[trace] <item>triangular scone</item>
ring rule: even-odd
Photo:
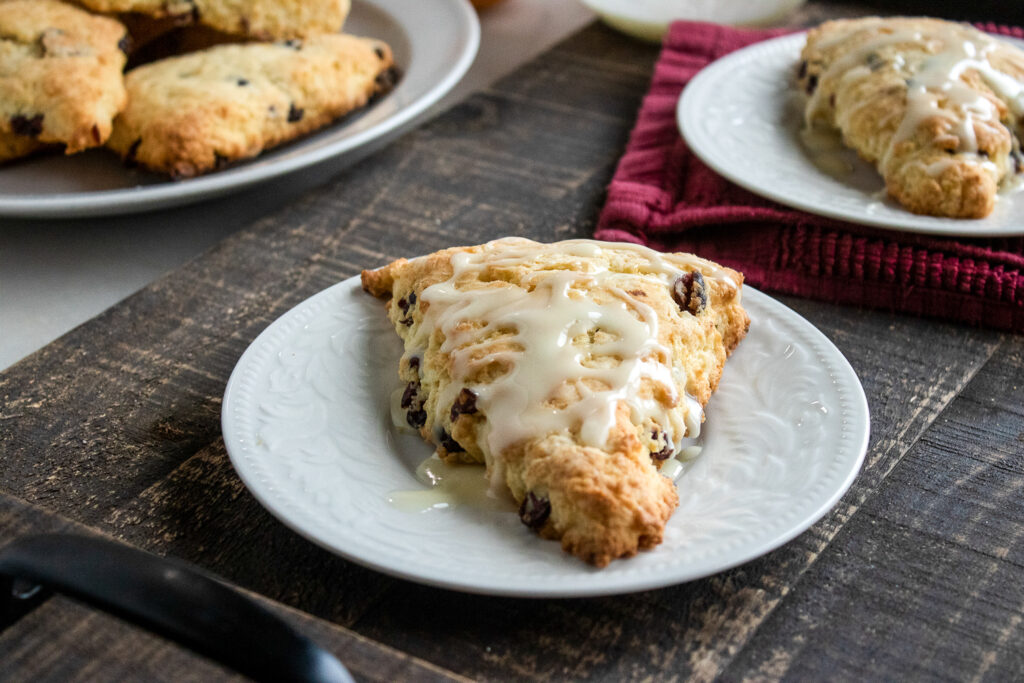
[[[508,237],[479,246],[449,249],[362,273],[363,289],[388,301],[387,311],[406,347],[398,372],[408,384],[401,402],[409,424],[435,445],[442,459],[486,463],[486,475],[493,487],[507,487],[520,504],[520,518],[544,537],[560,539],[563,549],[599,567],[657,545],[678,500],[674,483],[657,472],[662,462],[674,454],[683,438],[696,436],[703,418],[703,407],[718,383],[726,357],[746,333],[749,320],[741,305],[741,274],[690,254],[662,254],[640,246],[580,240],[546,244]]]
[[[42,148],[62,145],[67,155],[102,145],[110,135],[114,116],[125,107],[126,95],[122,72],[125,62],[125,27],[113,19],[95,16],[77,7],[55,0],[13,0],[0,3],[0,162],[24,156]]]
[[[181,179],[220,169],[228,163],[253,157],[265,150],[307,134],[365,105],[392,87],[396,77],[391,49],[383,41],[344,34],[323,34],[299,41],[221,45],[139,66],[124,75],[128,96],[127,108],[114,120],[114,129],[107,146],[128,162]]]
[[[845,143],[878,169],[885,181],[888,193],[914,213],[963,218],[981,218],[992,212],[1000,185],[1014,178],[1024,166],[1018,137],[1024,130],[1024,52],[966,25],[926,18],[868,18],[827,22],[809,32],[799,68],[799,81],[807,96],[806,123],[839,129]]]

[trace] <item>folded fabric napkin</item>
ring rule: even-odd
[[[769,291],[945,319],[1019,332],[1024,331],[1024,238],[975,239],[938,237],[863,227],[791,209],[759,197],[723,179],[692,155],[679,134],[674,113],[682,88],[702,68],[719,57],[753,43],[782,34],[778,31],[737,29],[711,24],[678,21],[670,28],[626,150],[613,177],[595,235],[598,239],[641,243],[662,250],[692,251],[741,271],[750,285]],[[985,30],[1024,38],[1022,30],[984,25]]]

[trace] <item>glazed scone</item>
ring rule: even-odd
[[[645,247],[580,240],[546,244],[508,237],[479,246],[454,248],[361,273],[364,290],[387,301],[387,312],[406,348],[398,372],[407,384],[401,402],[409,425],[419,430],[444,460],[486,464],[486,477],[492,487],[507,487],[519,504],[522,521],[546,538],[559,539],[565,550],[598,567],[657,545],[678,500],[674,483],[659,473],[659,466],[700,430],[704,406],[717,386],[727,356],[746,333],[749,320],[741,305],[742,275],[690,254],[661,254]]]
[[[129,94],[129,104],[117,118],[108,145],[127,162],[179,178],[190,177],[222,167],[226,163],[255,156],[262,151],[315,130],[367,104],[372,97],[385,91],[394,83],[392,52],[383,41],[338,34],[273,44],[224,45],[143,65],[127,73],[124,80]]]
[[[127,69],[131,70],[139,65],[220,45],[250,42],[247,37],[225,33],[200,25],[191,25],[181,26],[171,18],[154,18],[136,13],[117,14],[119,20],[126,26],[130,38]]]
[[[178,25],[201,24],[226,33],[267,41],[304,38],[323,33],[335,33],[341,30],[350,9],[350,0],[77,0],[84,6],[96,12],[111,13],[137,13],[159,19],[169,19]]]
[[[83,10],[55,0],[11,0],[0,4],[0,162],[16,158],[48,145],[62,145],[68,154],[104,144],[110,134],[114,116],[124,107],[126,98],[122,75],[125,58],[123,43],[125,28],[116,20],[94,16]]]
[[[1024,109],[1024,52],[968,26],[929,18],[872,18],[830,21],[808,32],[800,66],[799,81],[807,96],[806,123],[811,126],[830,126],[839,129],[845,144],[879,169],[889,194],[914,213],[961,218],[981,218],[992,212],[1000,185],[1012,179],[1021,169],[1019,137]]]

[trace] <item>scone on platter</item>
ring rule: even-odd
[[[268,41],[303,38],[322,33],[334,33],[340,31],[350,10],[350,0],[77,0],[80,4],[96,12],[109,13],[133,13],[179,25],[199,24],[228,34],[244,36],[256,40]]]
[[[640,246],[580,240],[543,244],[519,238],[506,238],[478,246],[453,248],[361,273],[364,290],[387,301],[387,313],[405,346],[398,370],[406,386],[401,403],[406,418],[447,462],[484,463],[480,486],[508,489],[518,503],[521,520],[545,538],[559,539],[564,550],[598,567],[661,543],[665,525],[678,503],[675,483],[659,473],[660,466],[700,431],[704,406],[718,384],[726,358],[745,335],[750,322],[741,304],[742,274],[689,254],[664,254]]]
[[[126,96],[122,74],[125,59],[123,40],[126,34],[124,26],[115,20],[97,16],[57,0],[10,0],[0,4],[0,162],[24,156],[43,147],[60,146],[69,154],[102,145],[111,133],[113,117],[125,106]]]
[[[392,50],[382,41],[343,34],[324,34],[301,40],[262,44],[223,45],[139,66],[125,75],[129,103],[117,118],[107,146],[128,162],[181,179],[215,170],[230,162],[252,157],[267,149],[311,132],[367,104],[373,97],[387,91],[395,81]]]
[[[799,67],[799,83],[808,97],[805,112],[807,125],[833,127],[841,133],[844,143],[877,168],[885,180],[887,192],[913,213],[959,218],[982,218],[993,211],[999,189],[1021,172],[1022,160],[1019,139],[1024,112],[1024,51],[966,25],[926,18],[868,18],[827,22],[808,32]]]

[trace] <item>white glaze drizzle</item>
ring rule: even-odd
[[[801,141],[810,161],[820,170],[826,174],[840,180],[851,175],[855,169],[853,164],[845,155],[847,149],[843,143],[840,135],[835,129],[813,126],[802,128],[800,132]]]
[[[988,63],[985,55],[995,47],[994,43],[978,33],[979,42],[954,34],[951,28],[936,36],[944,46],[939,52],[925,59],[908,84],[905,116],[894,136],[887,155],[891,156],[894,146],[911,137],[925,120],[937,116],[947,119],[959,141],[958,152],[977,153],[978,147],[975,129],[976,122],[985,125],[998,124],[998,113],[995,104],[961,80],[962,74],[969,68],[985,71],[994,71]]]
[[[387,500],[390,505],[405,512],[416,513],[426,513],[447,512],[463,506],[501,511],[506,511],[515,504],[507,489],[489,489],[481,485],[484,475],[483,468],[475,464],[447,464],[434,455],[422,461],[415,471],[415,478],[426,488],[404,489],[389,492]]]
[[[1001,126],[998,109],[991,101],[961,79],[967,70],[975,70],[997,96],[1008,104],[1013,126],[1024,114],[1024,83],[994,67],[988,57],[998,46],[995,40],[971,27],[963,25],[932,25],[921,31],[896,31],[879,35],[861,44],[832,63],[821,76],[822,80],[837,76],[843,81],[863,78],[871,71],[863,64],[873,52],[890,45],[924,41],[931,53],[909,65],[902,56],[893,57],[892,67],[909,75],[904,115],[880,163],[883,168],[888,164],[897,145],[913,136],[922,123],[933,117],[941,117],[949,122],[950,130],[959,140],[958,152],[977,155],[979,151],[975,126]],[[809,100],[805,115],[809,124],[821,109],[822,88],[817,88]],[[1001,169],[980,156],[967,161],[976,163],[998,179]],[[932,175],[940,175],[950,164],[938,162],[926,165],[925,170]],[[817,43],[819,48],[826,49],[849,37],[845,33]],[[857,112],[857,107],[850,107],[836,124],[843,129]],[[862,31],[873,30],[884,22],[877,20],[863,23]],[[1009,168],[1003,169],[1007,178],[1013,175],[1012,160]]]
[[[833,61],[819,77],[819,82],[835,77],[845,80],[866,76],[871,70],[863,65],[870,54],[889,45],[918,42],[921,38],[920,32],[912,31],[897,31],[882,34],[859,45],[854,49]],[[822,109],[821,101],[823,88],[818,87],[810,96],[806,110],[808,121]],[[821,39],[817,45],[822,49],[826,49],[830,46],[848,37],[844,34],[826,41]],[[862,31],[868,30],[878,24],[878,21],[865,25]]]
[[[705,277],[737,286],[725,272],[692,255],[660,253],[638,245],[610,244],[589,240],[573,240],[550,245],[512,237],[490,243],[476,253],[460,252],[452,257],[452,277],[423,290],[419,299],[426,303],[422,332],[437,328],[445,335],[441,350],[449,355],[452,382],[438,400],[439,406],[450,406],[474,369],[499,361],[508,369],[490,383],[473,385],[477,404],[490,418],[485,435],[491,484],[498,485],[505,479],[500,455],[507,447],[532,436],[574,432],[585,446],[604,447],[615,418],[615,406],[622,400],[630,407],[632,422],[654,421],[674,445],[687,436],[696,436],[701,422],[701,405],[676,387],[686,386],[686,378],[672,363],[669,349],[658,341],[659,327],[657,312],[622,288],[639,277],[668,288],[683,273],[699,269]],[[537,259],[545,261],[545,266],[529,271],[516,286],[496,282],[487,287],[463,290],[459,283],[479,280],[488,269],[512,268]],[[621,273],[610,270],[594,258],[608,248],[633,252],[643,260],[629,263],[641,271]],[[601,286],[610,296],[600,303],[583,295],[585,289]],[[503,334],[503,350],[491,350],[490,334]],[[568,270],[566,256],[581,258],[582,269]],[[580,335],[591,335],[591,344],[577,347],[571,341]],[[558,395],[567,396],[567,406],[559,409],[550,403]],[[639,389],[652,384],[657,390],[648,396]],[[411,340],[414,346],[426,347],[428,339]]]

